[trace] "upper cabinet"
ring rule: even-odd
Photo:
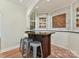
[[[41,29],[46,28],[46,17],[39,17],[39,28],[43,28]]]
[[[36,16],[36,22],[35,20],[36,24],[35,22],[36,26],[35,24],[35,30],[46,30],[47,28],[47,15],[45,14],[41,14]]]
[[[35,13],[33,12],[30,16],[30,30],[35,29]]]

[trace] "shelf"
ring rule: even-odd
[[[76,11],[76,27],[79,27],[79,6]]]
[[[79,19],[79,17],[76,17],[76,19]]]
[[[39,19],[39,28],[46,28],[46,17],[42,17],[40,18]]]
[[[35,20],[31,20],[31,22],[35,22]]]
[[[77,12],[79,12],[79,6],[77,9]]]

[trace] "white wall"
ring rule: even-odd
[[[1,11],[0,13],[0,51],[1,49]]]
[[[20,6],[16,4],[14,4],[10,2],[7,0],[0,0],[0,12],[2,13],[1,26],[1,31],[2,29],[1,34],[1,50],[5,50],[9,49],[18,45],[21,38],[23,34],[26,29],[26,25],[25,12],[24,8],[23,8]]]
[[[55,32],[55,34],[52,34],[51,39],[51,44],[55,44],[56,45],[64,48],[68,48],[68,42],[69,34],[71,33],[65,32]]]
[[[78,58],[79,56],[79,33],[70,33],[68,40],[68,48],[72,50],[73,51],[78,54]]]
[[[7,50],[15,48],[19,45],[19,42],[22,36],[23,38],[25,36],[24,31],[31,29],[30,28],[30,18],[29,20],[30,14],[33,8],[39,0],[33,0],[35,1],[29,0],[30,1],[26,2],[26,5],[27,7],[24,6],[23,8],[20,4],[22,3],[19,4],[17,3],[12,2],[9,0],[0,0],[0,11],[2,14],[1,24],[2,22],[1,26],[1,30],[3,31],[0,31],[1,37],[1,48],[2,52],[6,51]],[[30,2],[32,3],[28,6],[28,2]]]

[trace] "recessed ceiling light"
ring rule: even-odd
[[[18,1],[22,3],[23,1],[24,0],[20,0]]]
[[[47,0],[47,2],[50,2],[50,0]]]

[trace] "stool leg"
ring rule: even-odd
[[[43,58],[43,55],[42,46],[40,46],[41,50],[41,58]]]
[[[25,53],[27,58],[28,56],[28,43],[26,43],[25,49],[26,49]]]
[[[25,53],[25,45],[24,47],[25,43],[23,43],[22,50],[22,56],[25,57],[24,55]]]
[[[33,47],[33,57],[36,58],[37,56],[37,47]]]
[[[28,57],[28,43],[25,43],[23,49],[23,57]]]

